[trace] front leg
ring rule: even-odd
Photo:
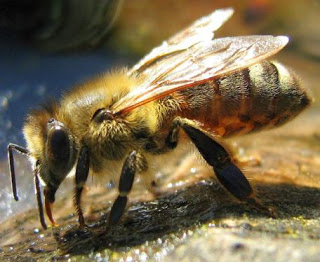
[[[89,170],[89,155],[88,148],[84,146],[84,147],[81,148],[76,168],[75,180],[74,199],[74,204],[76,208],[78,215],[80,227],[84,227],[85,226],[85,222],[81,206],[81,196],[83,189],[84,186],[88,176]]]
[[[234,162],[230,153],[219,143],[198,126],[196,122],[185,119],[177,118],[173,122],[166,140],[167,146],[173,148],[177,145],[179,129],[182,128],[189,137],[205,160],[213,169],[219,181],[230,193],[238,199],[246,202],[256,208],[272,216],[275,216],[274,211],[270,210],[262,205],[255,199],[253,190],[249,182],[241,171]]]

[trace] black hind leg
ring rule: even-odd
[[[166,140],[167,146],[173,147],[177,145],[179,128],[182,128],[189,137],[205,160],[213,169],[218,179],[221,183],[233,196],[242,201],[244,201],[256,208],[269,215],[275,216],[274,211],[268,209],[258,202],[254,196],[253,190],[249,182],[242,172],[233,161],[230,153],[220,144],[213,138],[200,128],[197,125],[197,123],[186,119],[177,118],[173,123]]]

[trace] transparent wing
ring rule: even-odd
[[[142,85],[118,101],[112,108],[115,114],[121,114],[126,113],[137,107],[154,100],[159,99],[171,93],[195,86],[239,69],[252,65],[273,55],[283,48],[288,42],[288,37],[284,36],[264,36],[259,35],[255,36],[230,37],[211,40],[205,40],[197,43],[185,49],[177,51],[172,54],[157,58],[155,62],[150,63],[142,72],[144,79]]]
[[[215,11],[209,15],[201,18],[196,21],[191,25],[185,29],[179,32],[169,39],[165,41],[159,46],[155,48],[147,55],[136,64],[129,72],[129,74],[135,73],[140,73],[147,67],[151,64],[156,62],[157,60],[162,59],[167,56],[186,49],[200,42],[208,40],[212,40],[214,36],[214,32],[218,29],[232,16],[233,12],[233,8],[227,8],[225,9],[219,9]]]

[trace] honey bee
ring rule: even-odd
[[[13,149],[28,156],[32,163],[40,221],[43,227],[47,229],[42,203],[40,181],[44,184],[45,211],[52,225],[56,225],[52,212],[52,206],[55,201],[55,194],[61,183],[70,172],[75,171],[74,204],[78,214],[80,227],[86,226],[81,206],[81,195],[89,173],[91,176],[112,178],[110,174],[116,165],[121,165],[118,189],[119,193],[111,208],[107,224],[111,226],[118,222],[125,210],[134,179],[138,172],[143,176],[147,173],[148,163],[153,156],[167,153],[175,149],[179,141],[191,141],[224,187],[235,197],[262,210],[266,208],[256,200],[252,187],[234,160],[231,154],[220,142],[221,138],[244,134],[281,125],[294,117],[311,102],[307,94],[301,87],[295,75],[279,63],[265,60],[281,50],[288,42],[288,36],[257,35],[219,38],[214,40],[214,32],[232,16],[233,8],[217,10],[205,17],[201,18],[154,49],[131,69],[116,70],[74,87],[61,98],[60,102],[51,102],[28,114],[23,130],[28,148],[12,144],[8,144],[8,156],[14,198],[18,201],[13,156]],[[181,128],[185,133],[184,139],[179,133]]]

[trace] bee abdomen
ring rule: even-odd
[[[263,61],[250,67],[221,78],[216,80],[215,93],[215,98],[212,102],[217,105],[212,107],[219,112],[217,123],[217,128],[219,135],[228,136],[246,133],[264,128],[269,128],[281,125],[291,119],[304,109],[310,102],[306,93],[300,86],[299,82],[294,74],[282,65],[276,62]],[[213,116],[218,114],[214,111]]]
[[[285,123],[294,117],[310,104],[310,100],[305,90],[301,88],[300,84],[295,74],[279,63],[264,61],[254,65],[205,83],[198,86],[187,89],[173,95],[176,100],[179,101],[181,110],[177,115],[187,118],[195,120],[201,123],[203,128],[218,135],[223,136],[242,135],[254,131],[275,127]]]

